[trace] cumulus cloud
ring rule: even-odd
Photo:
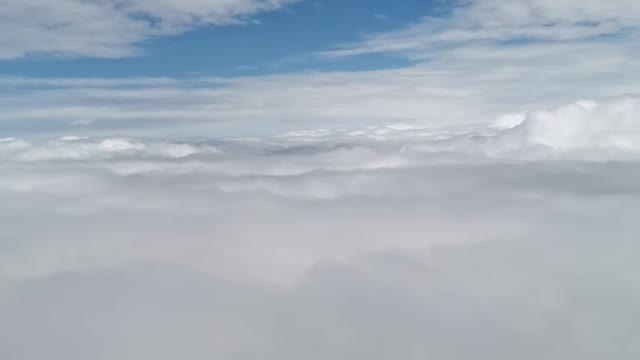
[[[627,98],[608,102],[601,104],[591,101],[580,101],[548,110],[532,111],[520,114],[510,114],[499,118],[496,125],[509,128],[501,138],[501,143],[506,149],[542,147],[559,153],[585,156],[609,158],[637,153],[640,148],[640,131],[638,120],[638,100],[634,98]]]
[[[10,59],[35,54],[46,54],[114,58],[134,55],[139,53],[138,44],[151,37],[176,34],[200,25],[220,25],[246,22],[248,17],[264,11],[277,9],[296,0],[195,0],[181,1],[163,0],[159,1],[137,0],[122,1],[106,0],[95,1],[63,0],[52,3],[46,0],[24,1],[4,0],[0,12],[0,32],[11,35],[0,38],[0,58]]]

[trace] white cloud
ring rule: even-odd
[[[505,138],[506,142],[515,141],[518,146],[544,146],[559,151],[604,151],[608,153],[615,152],[637,152],[640,148],[640,124],[637,120],[639,113],[638,99],[629,98],[601,104],[590,101],[583,101],[559,107],[551,110],[535,111],[529,112],[523,116],[522,122],[513,127]]]
[[[430,61],[404,68],[374,71],[285,74],[227,79],[198,78],[189,80],[142,79],[138,85],[132,79],[75,79],[72,84],[59,80],[40,86],[13,81],[16,91],[8,92],[0,101],[3,111],[0,121],[16,131],[6,132],[1,136],[19,136],[22,129],[39,133],[77,131],[68,129],[74,123],[90,124],[80,130],[93,135],[110,135],[114,133],[193,136],[227,134],[259,135],[296,129],[315,128],[357,127],[395,122],[419,123],[423,125],[485,123],[493,122],[501,114],[555,106],[582,98],[599,99],[640,93],[640,54],[636,54],[634,48],[615,43],[530,44],[506,48],[476,45],[463,47],[440,54]],[[47,79],[30,79],[36,83],[47,83]]]
[[[58,219],[45,230],[25,228],[14,217],[3,227],[26,244],[50,238],[55,239],[42,249],[10,252],[2,262],[5,273],[72,270],[83,264],[71,259],[89,256],[88,262],[114,266],[123,261],[157,261],[192,265],[221,276],[260,278],[286,283],[311,264],[322,259],[339,259],[379,249],[425,247],[440,243],[519,236],[527,219],[478,218],[476,203],[455,217],[448,217],[445,202],[478,196],[474,191],[488,187],[479,208],[505,186],[515,188],[505,201],[527,201],[553,193],[583,194],[602,187],[604,191],[635,190],[634,179],[617,173],[606,175],[606,160],[623,161],[632,172],[640,158],[640,140],[637,136],[636,100],[628,99],[599,104],[582,102],[551,110],[532,111],[519,126],[503,129],[487,126],[443,126],[417,127],[404,124],[348,130],[308,131],[267,138],[214,140],[204,138],[175,140],[123,137],[97,138],[68,136],[61,139],[5,139],[0,144],[3,177],[0,182],[4,212],[20,217],[43,211],[54,213]],[[185,226],[166,220],[166,226],[145,225],[142,230],[130,231],[137,221],[163,221],[179,214]],[[413,196],[423,200],[398,218],[387,214]],[[548,165],[547,161],[584,162],[579,170]],[[368,234],[352,243],[342,243],[343,232]],[[423,226],[440,235],[423,242]],[[571,182],[582,171],[592,175],[581,180],[584,188]],[[144,244],[158,240],[162,242],[149,253]],[[173,235],[181,233],[189,242],[173,242]],[[341,223],[339,217],[355,211],[349,222]],[[330,227],[312,234],[306,229],[326,225]],[[474,232],[465,231],[456,222],[466,223]],[[262,244],[255,242],[268,233],[270,240]],[[395,232],[400,230],[407,241],[398,241]],[[248,261],[254,261],[256,268],[242,268]],[[298,244],[299,231],[309,238]],[[95,239],[84,244],[81,239],[87,236]],[[273,254],[265,247],[275,246]],[[219,263],[207,260],[212,255]],[[112,225],[123,220],[122,227]]]
[[[592,152],[597,157],[633,156],[640,151],[640,128],[637,97],[626,97],[599,102],[583,100],[549,109],[535,110],[519,113],[509,113],[499,116],[493,124],[454,125],[414,124],[401,123],[361,128],[343,128],[290,131],[274,137],[239,140],[248,144],[255,140],[257,147],[267,138],[270,144],[277,147],[292,144],[315,146],[324,145],[329,146],[336,140],[354,144],[348,148],[339,147],[324,153],[302,154],[303,163],[313,160],[308,166],[294,162],[295,157],[291,157],[272,175],[289,174],[298,174],[301,167],[310,171],[320,164],[325,164],[333,170],[353,170],[352,164],[359,164],[363,170],[407,165],[407,159],[395,155],[382,157],[367,146],[371,143],[391,141],[402,142],[405,149],[432,148],[438,151],[463,151],[510,157],[516,152],[543,147],[566,156],[573,156],[582,151]],[[215,146],[204,143],[191,144],[189,139],[168,142],[136,139],[132,137],[82,137],[65,135],[56,140],[32,143],[23,139],[11,137],[0,139],[0,155],[12,161],[73,160],[91,160],[124,157],[152,156],[178,158],[201,154],[217,154],[221,151]],[[255,164],[254,172],[264,167]],[[274,170],[271,164],[266,163],[266,168]],[[236,174],[247,174],[243,169]]]
[[[101,139],[85,138],[74,136],[65,136],[57,140],[34,144],[24,140],[12,138],[8,138],[0,140],[0,155],[14,161],[24,161],[29,162],[51,160],[86,160],[90,161],[118,157],[133,157],[144,156],[174,158],[181,158],[196,154],[215,154],[219,152],[215,147],[208,145],[194,145],[182,142],[144,142],[130,138],[105,138]]]
[[[635,99],[600,102],[583,102],[531,113],[513,128],[395,124],[354,130],[312,130],[252,139],[169,139],[67,136],[63,139],[4,139],[0,141],[0,223],[2,234],[0,249],[0,355],[12,359],[66,358],[139,358],[296,359],[303,358],[370,359],[439,357],[445,359],[634,358],[638,350],[634,335],[637,322],[637,231],[639,150],[632,147],[618,149],[626,158],[597,142],[579,143],[590,148],[590,156],[567,153],[565,144],[576,144],[560,123],[588,133],[594,123],[608,127],[607,135],[636,128]],[[544,131],[545,138],[564,139],[539,155],[525,135],[506,152],[503,141],[517,131],[535,131],[551,116],[556,118]],[[610,155],[619,162],[603,162]],[[523,161],[522,152],[534,153]]]
[[[369,36],[363,42],[344,46],[338,49],[321,53],[325,56],[332,57],[354,56],[363,54],[395,52],[413,54],[417,53],[426,54],[436,52],[443,46],[459,45],[471,42],[496,41],[577,41],[607,35],[626,35],[631,32],[635,33],[640,24],[640,5],[635,0],[614,0],[605,2],[597,0],[578,1],[574,0],[515,0],[506,2],[499,0],[474,0],[462,3],[445,18],[426,17],[417,23],[403,29]]]
[[[129,0],[125,1],[103,0],[96,1],[64,0],[55,1],[39,0],[28,1],[4,0],[0,9],[0,33],[12,35],[0,37],[0,59],[18,58],[35,54],[116,58],[135,55],[140,52],[138,45],[149,37],[178,34],[199,25],[221,25],[245,22],[247,17],[265,11],[277,9],[296,0],[188,0],[184,1],[164,0]]]

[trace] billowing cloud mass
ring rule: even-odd
[[[0,255],[0,355],[8,359],[66,358],[171,359],[178,357],[229,359],[425,359],[565,359],[634,359],[640,351],[637,341],[640,292],[635,255],[640,250],[636,240],[640,166],[638,99],[627,98],[598,103],[586,100],[552,109],[516,114],[491,126],[444,126],[426,127],[404,124],[347,129],[295,131],[275,136],[250,138],[197,138],[171,139],[120,137],[5,138],[1,140],[0,217],[3,239]]]
[[[58,0],[53,2],[46,0],[3,0],[0,9],[0,33],[12,35],[0,37],[0,59],[18,58],[29,55],[62,55],[115,58],[136,55],[139,51],[138,44],[151,37],[177,34],[199,25],[220,25],[247,22],[247,17],[263,11],[273,10],[296,0],[100,0],[94,1],[72,0]]]
[[[501,138],[502,144],[508,148],[536,147],[574,154],[581,152],[592,158],[602,156],[609,158],[617,155],[632,154],[640,150],[640,124],[637,119],[640,114],[640,104],[637,99],[627,98],[601,104],[591,101],[580,101],[549,110],[535,111],[518,114],[507,114],[500,117],[494,125],[500,128],[508,128],[507,134]]]

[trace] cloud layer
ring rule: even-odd
[[[599,103],[583,101],[555,109],[532,111],[506,126],[449,126],[423,127],[401,124],[356,129],[295,131],[276,136],[253,138],[200,138],[66,137],[55,139],[0,139],[0,207],[3,238],[0,256],[0,355],[10,359],[38,359],[44,356],[72,359],[199,358],[238,359],[377,359],[400,358],[477,359],[601,358],[634,359],[639,350],[635,338],[638,321],[637,240],[639,148],[628,144],[637,126],[637,99],[623,99]]]

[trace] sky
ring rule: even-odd
[[[633,0],[442,0],[424,1],[342,0],[0,0],[0,207],[0,360],[255,359],[429,359],[442,360],[637,359],[640,354],[640,281],[638,276],[640,185],[640,2]]]

